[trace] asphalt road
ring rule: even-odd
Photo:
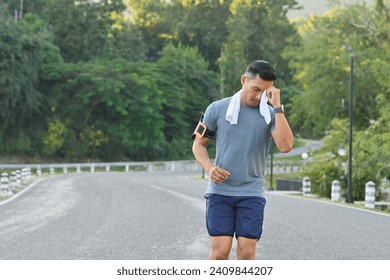
[[[37,259],[64,259],[139,260],[206,259],[209,251],[208,236],[205,227],[205,203],[203,197],[206,187],[206,182],[197,178],[199,172],[160,172],[106,173],[97,173],[67,174],[49,178],[39,182],[22,194],[11,201],[0,204],[0,259],[26,260]],[[327,260],[340,259],[390,259],[390,216],[382,215],[321,202],[268,192],[263,237],[258,243],[257,258],[286,260],[323,259]],[[236,258],[233,251],[230,258]]]

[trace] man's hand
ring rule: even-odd
[[[213,166],[208,172],[209,175],[211,180],[216,183],[218,184],[223,182],[231,175],[229,172],[218,166]]]
[[[280,107],[281,106],[280,89],[277,88],[273,86],[270,87],[266,89],[266,94],[269,101],[274,108]]]

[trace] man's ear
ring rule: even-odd
[[[245,75],[241,75],[241,81],[242,87],[244,85],[247,79],[247,76]]]

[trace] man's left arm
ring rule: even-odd
[[[292,150],[294,140],[292,131],[286,118],[283,110],[279,110],[279,112],[275,112],[275,128],[272,133],[272,136],[277,147],[282,153],[286,153]],[[267,88],[267,96],[269,101],[274,109],[282,107],[281,106],[280,89],[273,87]]]

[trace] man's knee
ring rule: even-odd
[[[225,251],[213,249],[211,249],[211,251],[209,255],[209,259],[212,260],[228,260],[229,258],[230,251]]]
[[[256,249],[251,247],[245,247],[247,248],[243,248],[237,249],[237,258],[240,260],[251,260],[255,259]]]
[[[228,236],[221,236],[219,237],[210,237],[211,243],[211,250],[209,255],[209,259],[214,260],[225,260],[229,258],[229,256],[232,244],[232,237]]]
[[[240,237],[238,241],[237,252],[237,258],[241,260],[251,260],[255,259],[256,251],[256,246],[257,240],[251,239],[241,238]]]

